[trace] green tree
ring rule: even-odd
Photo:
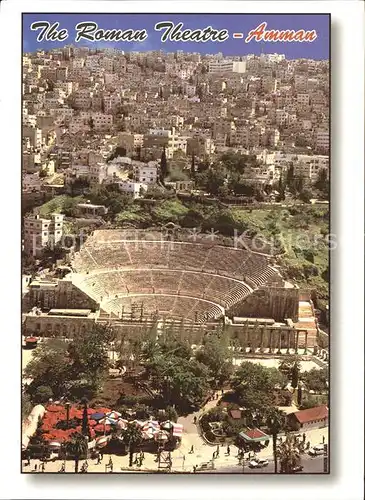
[[[214,335],[207,337],[202,347],[197,351],[195,356],[197,360],[205,365],[209,368],[211,377],[221,384],[225,381],[228,380],[232,372],[232,356],[225,339],[224,339]]]
[[[294,389],[296,389],[298,386],[300,370],[300,366],[298,362],[299,361],[295,361],[291,369],[291,384]]]
[[[29,415],[32,409],[32,403],[30,397],[28,393],[24,393],[23,395],[22,393],[21,404],[21,411],[22,421],[26,419]]]
[[[86,336],[85,333],[79,333],[75,335],[73,341],[69,347],[69,352],[72,363],[72,369],[76,377],[85,379],[87,384],[95,390],[99,388],[100,384],[107,374],[109,366],[108,350],[110,346],[110,342],[114,339],[114,333],[112,329],[95,323]]]
[[[154,387],[158,389],[166,402],[171,405],[176,404],[177,406],[185,408],[195,406],[201,403],[208,390],[208,384],[209,372],[207,367],[194,359],[188,359],[177,357],[172,354],[166,355],[153,358],[146,366],[146,368]]]
[[[275,384],[269,371],[261,365],[246,361],[242,363],[234,375],[232,382],[232,387],[238,397],[240,402],[244,408],[261,411],[266,408],[272,406],[274,402],[274,392]]]
[[[266,421],[267,427],[273,439],[273,447],[274,465],[274,469],[275,475],[278,471],[278,461],[277,444],[277,440],[278,434],[284,430],[286,421],[286,417],[283,412],[275,408],[272,408],[267,411],[266,417]]]
[[[293,473],[294,468],[300,465],[301,459],[299,451],[294,439],[294,435],[287,435],[285,440],[278,448],[278,455],[280,462],[280,473],[286,473],[288,474]]]
[[[161,156],[160,169],[160,179],[162,183],[163,183],[168,173],[167,161],[165,148],[164,146],[163,151]]]
[[[129,466],[132,467],[133,463],[133,456],[138,446],[139,446],[143,439],[141,430],[137,425],[133,423],[129,423],[127,427],[123,429],[121,435],[124,442],[128,447],[129,451]]]
[[[329,378],[328,373],[328,368],[318,369],[315,368],[303,373],[301,378],[308,390],[312,390],[316,393],[326,393],[328,390],[328,382]]]
[[[69,455],[72,456],[75,461],[75,473],[78,473],[79,463],[80,459],[85,459],[87,456],[88,446],[88,442],[86,437],[82,434],[74,432],[71,436],[71,440],[66,443],[66,450]]]
[[[310,201],[313,197],[313,194],[310,189],[306,188],[303,188],[299,195],[299,199],[305,203],[310,203]]]
[[[192,157],[191,166],[191,178],[194,179],[195,177],[195,156],[193,153]]]
[[[39,403],[44,404],[42,403],[48,402],[49,399],[53,398],[53,392],[51,388],[51,387],[43,385],[37,387],[33,396],[33,400],[35,403]]]
[[[39,386],[47,386],[51,388],[55,397],[60,397],[69,389],[73,376],[72,370],[70,365],[71,361],[68,351],[68,347],[66,343],[57,339],[48,339],[39,346],[34,352],[33,359],[29,362],[24,371],[24,377],[33,379],[28,389],[29,393],[32,397]]]

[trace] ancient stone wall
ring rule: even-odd
[[[256,290],[241,302],[234,305],[228,312],[228,316],[273,318],[276,321],[283,321],[289,318],[296,322],[298,318],[298,306],[299,302],[298,289],[291,288],[267,287],[263,287]]]
[[[60,309],[90,309],[94,311],[98,310],[99,306],[97,302],[89,297],[89,296],[74,285],[71,281],[65,280],[66,281],[60,280],[55,287],[39,287],[41,288],[30,287],[29,294],[27,294],[27,305],[29,308],[38,307],[45,311],[53,308]]]

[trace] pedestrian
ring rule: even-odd
[[[196,464],[194,467],[193,465],[193,473],[196,473],[197,468]]]
[[[41,472],[44,473],[45,471],[45,464],[46,463],[42,462],[41,467]]]
[[[218,400],[219,396],[218,392],[217,394],[216,392],[215,399]]]
[[[324,445],[325,441],[325,437],[323,434],[322,438],[322,442]]]
[[[141,455],[143,461],[145,457],[144,452],[143,450],[141,454]]]
[[[36,464],[35,463],[34,470],[36,473],[37,471],[38,465]]]
[[[100,452],[100,455],[102,461],[103,459],[103,452]]]
[[[304,443],[306,439],[306,435],[304,432],[303,437],[303,443]]]
[[[227,454],[229,457],[230,453],[230,447],[228,444],[227,449]]]
[[[31,461],[30,463],[30,457],[28,454],[26,466],[30,466]]]
[[[222,388],[221,393],[223,397],[224,394],[224,390]]]
[[[196,424],[197,420],[197,418],[195,415],[193,419],[194,424]]]
[[[192,445],[190,450],[189,453],[192,454],[194,453],[194,445]]]

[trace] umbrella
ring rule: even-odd
[[[183,429],[183,425],[181,424],[174,423],[173,426],[173,436],[181,438],[182,437]]]
[[[162,423],[161,426],[162,429],[168,429],[168,430],[172,429],[174,425],[173,422],[170,421],[166,421]]]
[[[153,431],[159,430],[160,428],[159,423],[156,421],[148,421],[144,423],[143,428],[142,426],[143,431],[146,431],[150,429]]]
[[[125,429],[127,427],[128,423],[128,422],[122,419],[119,419],[117,422],[117,428],[121,429]]]
[[[108,444],[109,438],[107,436],[103,436],[96,439],[96,447],[100,448],[104,447]]]
[[[102,419],[99,422],[99,424],[110,425],[116,425],[117,421],[118,420],[114,420],[110,418],[106,418],[106,417]]]
[[[113,411],[108,413],[105,415],[109,418],[116,420],[120,417],[121,417],[121,413],[120,413],[116,411]]]
[[[93,420],[102,420],[100,419],[104,418],[105,414],[101,412],[97,412],[92,414],[91,414],[90,418]]]
[[[145,439],[152,439],[154,434],[150,430],[148,431],[143,431],[142,433],[142,437]]]

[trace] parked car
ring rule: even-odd
[[[318,444],[320,445],[315,445],[313,448],[314,450],[319,451],[324,451],[324,444]]]
[[[197,471],[210,470],[214,470],[215,468],[214,462],[212,461],[208,461],[210,462],[206,462],[199,464],[201,465],[196,468]]]
[[[320,446],[316,446],[312,448],[308,451],[308,454],[311,456],[319,456],[324,454],[324,448]]]
[[[268,460],[264,459],[258,459],[254,460],[251,460],[248,465],[249,465],[250,468],[261,468],[265,467],[269,464]]]

